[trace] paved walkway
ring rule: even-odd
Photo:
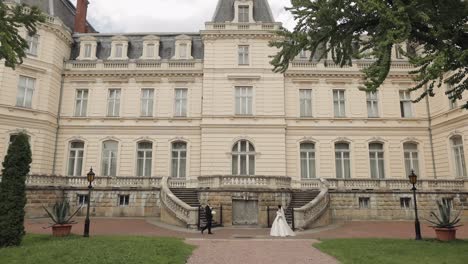
[[[259,264],[263,263],[274,264],[284,264],[288,263],[301,264],[332,264],[339,263],[334,258],[327,255],[312,247],[311,244],[319,242],[316,240],[307,240],[297,239],[293,240],[271,239],[238,240],[232,239],[215,239],[211,240],[201,239],[187,239],[187,243],[197,246],[197,248],[187,262],[189,264],[236,264],[240,263],[247,264]]]

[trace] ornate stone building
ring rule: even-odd
[[[102,216],[160,216],[165,222],[192,227],[198,223],[198,205],[208,203],[223,210],[221,222],[226,225],[252,224],[266,226],[268,222],[268,207],[280,204],[295,210],[288,213],[295,226],[305,228],[345,219],[412,219],[412,203],[407,176],[413,169],[419,176],[420,204],[424,214],[435,207],[434,199],[450,199],[456,207],[467,203],[468,187],[466,162],[468,135],[468,113],[449,101],[441,89],[435,97],[412,104],[417,95],[407,91],[413,84],[409,71],[411,66],[395,47],[390,76],[377,93],[367,93],[359,88],[362,81],[362,71],[373,59],[356,60],[351,67],[341,68],[329,60],[316,61],[313,55],[303,52],[293,61],[285,74],[273,73],[269,63],[276,50],[268,45],[281,25],[274,20],[267,0],[219,0],[213,19],[197,33],[98,34],[86,21],[87,0],[78,0],[78,11],[66,0],[21,1],[37,4],[49,15],[36,36],[28,37],[30,47],[26,61],[15,70],[0,66],[0,155],[6,154],[9,143],[20,130],[30,135],[33,154],[32,174],[28,179],[28,214],[32,217],[43,216],[40,206],[66,196],[76,206],[86,203],[86,174],[91,166],[98,174],[91,202],[93,215]]]

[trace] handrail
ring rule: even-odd
[[[318,219],[327,209],[329,204],[330,198],[328,191],[329,186],[327,181],[324,179],[320,179],[321,187],[320,192],[312,201],[300,208],[293,209],[294,219],[295,219],[294,226],[299,229],[304,229],[310,224]]]
[[[173,214],[180,220],[185,223],[189,227],[196,227],[197,225],[198,211],[198,207],[192,207],[181,200],[173,194],[169,187],[169,177],[163,177],[161,184],[160,196],[162,204]]]

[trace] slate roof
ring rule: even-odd
[[[235,0],[218,0],[218,4],[215,13],[213,17],[212,22],[223,23],[227,21],[232,21],[234,18],[234,6]],[[269,5],[268,0],[253,0],[254,4],[253,16],[255,21],[260,22],[270,23],[275,22]]]
[[[204,46],[200,34],[196,33],[149,33],[145,34],[124,34],[128,39],[129,44],[128,51],[128,55],[129,59],[138,59],[142,56],[143,44],[143,38],[148,35],[160,36],[160,50],[159,54],[162,59],[171,59],[175,54],[175,37],[183,34],[192,37],[192,57],[195,59],[203,59],[204,55]],[[79,55],[80,40],[79,39],[80,36],[91,35],[97,39],[98,46],[97,47],[97,58],[101,60],[106,60],[110,56],[112,39],[116,35],[102,34],[74,34],[75,42],[72,49],[71,60],[75,60]]]
[[[36,6],[40,8],[43,12],[56,17],[60,18],[65,25],[71,30],[73,31],[74,27],[74,22],[76,11],[75,6],[68,0],[53,0],[53,14],[51,14],[51,10],[49,4],[49,0],[23,0],[19,1],[30,6]],[[92,32],[96,32],[96,31],[88,22],[88,25]]]

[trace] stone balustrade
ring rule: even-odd
[[[336,69],[340,71],[351,72],[357,72],[362,70],[370,66],[375,61],[369,60],[359,60],[353,61],[353,65],[351,66],[346,65],[342,67],[330,60],[312,61],[308,59],[299,59],[291,62],[290,66],[288,71],[307,70],[314,69],[314,71],[318,71],[322,70],[326,71],[330,71],[330,69]],[[397,62],[392,62],[391,67],[391,71],[407,72],[415,69],[408,61],[399,61]]]
[[[291,189],[291,178],[287,177],[267,176],[204,176],[198,178],[198,186],[201,188],[254,188],[277,189]]]
[[[184,202],[175,196],[170,189],[170,185],[179,181],[170,180],[168,177],[164,177],[161,182],[160,199],[162,203],[166,208],[170,212],[176,216],[179,220],[184,222],[187,226],[192,228],[197,225],[198,215],[198,207],[192,207],[188,205]]]
[[[92,187],[101,188],[121,187],[144,188],[160,188],[161,184],[161,178],[139,177],[96,177]],[[26,184],[29,186],[44,187],[48,187],[52,186],[57,187],[71,187],[80,188],[78,187],[86,188],[89,184],[86,177],[59,176],[39,175],[31,175],[27,177]]]
[[[327,210],[330,200],[330,196],[328,191],[329,189],[329,183],[324,179],[320,179],[319,181],[315,181],[320,185],[320,193],[309,203],[300,208],[294,209],[294,215],[295,227],[302,229],[306,229],[308,225],[309,225],[318,219]]]
[[[343,190],[410,190],[412,186],[407,179],[327,179],[330,185],[330,189]],[[430,191],[445,190],[450,191],[468,190],[468,179],[464,180],[419,180],[416,186],[419,190]]]
[[[69,71],[87,71],[91,70],[96,71],[113,71],[117,70],[134,71],[162,71],[185,70],[190,70],[201,71],[203,68],[203,64],[201,60],[129,60],[121,61],[99,60],[93,61],[70,61],[65,64],[65,69]]]
[[[243,31],[248,30],[269,30],[273,31],[278,30],[281,28],[281,23],[232,23],[228,22],[224,23],[219,23],[207,22],[209,23],[205,23],[205,29],[206,31],[213,30],[232,30],[236,31],[239,30]]]

